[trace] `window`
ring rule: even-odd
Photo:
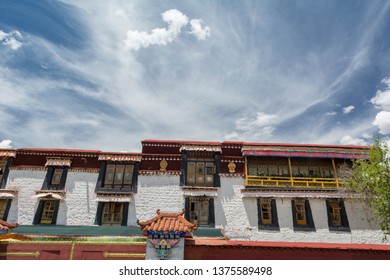
[[[65,187],[66,179],[67,175],[68,167],[63,167],[49,166],[48,169],[47,173],[42,189],[45,190],[63,190]]]
[[[258,221],[259,229],[278,230],[279,230],[279,228],[277,212],[275,199],[261,198],[257,200],[258,212]]]
[[[12,199],[0,199],[0,219],[1,219],[5,221],[7,220],[8,214],[11,204]]]
[[[104,226],[127,226],[129,203],[127,202],[99,202],[97,212],[95,223],[96,224]]]
[[[303,200],[292,200],[292,208],[293,220],[294,230],[298,230],[309,231],[315,230],[315,227],[312,215],[309,201],[307,200],[301,199]]]
[[[51,199],[49,200],[40,200],[38,206],[34,219],[34,224],[38,224],[47,225],[51,224],[52,225],[56,224],[59,207],[60,201],[58,200]]]
[[[269,158],[262,158],[261,160],[257,159],[249,158],[248,161],[248,176],[266,176],[285,177],[289,176],[288,158],[275,158],[271,157]]]
[[[131,188],[134,168],[134,164],[107,164],[107,166],[105,174],[104,187],[112,188]]]
[[[181,185],[189,186],[206,187],[220,187],[219,170],[219,160],[220,156],[219,153],[205,152],[197,152],[189,151],[187,152],[183,152],[182,157],[182,168]]]
[[[336,200],[328,200],[326,201],[328,217],[328,221],[329,229],[335,231],[349,231],[349,225],[344,204],[343,200],[338,200],[334,199]]]
[[[193,197],[189,198],[186,198],[186,203],[185,207],[186,211],[185,214],[185,218],[192,223],[197,223],[201,226],[214,226],[215,222],[214,215],[214,202],[213,198],[201,197]]]
[[[214,174],[215,172],[214,163],[209,161],[188,161],[187,164],[187,184],[189,185],[200,186],[213,186],[214,180]]]
[[[135,192],[136,190],[138,167],[138,163],[126,162],[118,162],[114,163],[108,162],[103,162],[101,168],[98,181],[96,188],[96,192]]]
[[[0,188],[5,188],[6,181],[8,176],[10,163],[11,163],[10,160],[9,161],[7,157],[0,157]]]

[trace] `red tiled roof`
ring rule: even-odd
[[[183,211],[178,213],[164,212],[160,212],[160,210],[157,210],[157,215],[153,218],[144,222],[137,221],[138,225],[140,225],[143,232],[146,236],[146,232],[151,231],[162,231],[167,232],[165,231],[185,232],[186,236],[190,236],[190,233],[196,230],[198,226],[196,223],[191,223],[183,217],[185,211],[183,208]]]

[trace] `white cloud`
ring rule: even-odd
[[[386,86],[386,88],[382,91],[378,90],[375,97],[371,99],[371,101],[377,108],[383,110],[378,113],[377,114],[373,123],[373,125],[378,126],[380,133],[385,134],[390,134],[390,79],[389,77],[382,80],[382,81]]]
[[[390,110],[390,77],[383,79],[382,82],[383,83],[387,86],[386,87],[383,91],[379,90],[377,91],[376,96],[371,99],[371,102],[378,108],[385,110]]]
[[[194,19],[190,21],[191,29],[190,35],[191,34],[192,34],[199,40],[204,40],[207,38],[205,37],[210,37],[210,27],[206,26],[205,28],[202,28],[202,20],[198,19]]]
[[[327,112],[326,115],[328,116],[332,116],[337,115],[337,112],[333,111],[329,112]]]
[[[355,138],[349,135],[345,135],[347,136],[342,137],[340,141],[340,144],[345,145],[355,145],[362,146],[367,145],[367,142],[363,139],[359,138]]]
[[[362,136],[363,139],[368,139],[366,140],[371,139],[372,139],[372,135],[371,135],[367,133],[363,133]]]
[[[352,106],[348,106],[343,108],[343,112],[344,114],[348,114],[354,110],[355,108],[355,107],[351,105]]]
[[[390,112],[386,111],[382,111],[377,114],[373,124],[374,125],[379,127],[380,133],[385,134],[390,134]]]
[[[168,24],[168,28],[156,28],[149,32],[139,31],[135,31],[131,30],[127,31],[127,37],[124,42],[127,49],[132,50],[137,50],[141,48],[141,47],[145,48],[151,45],[166,45],[174,40],[180,34],[183,27],[187,26],[189,22],[189,18],[181,12],[175,9],[171,9],[161,14],[163,21]],[[210,35],[210,29],[207,25],[203,30],[201,24],[202,20],[196,19],[191,21],[191,30],[190,34],[192,34],[199,40],[203,40]]]
[[[2,140],[0,143],[0,148],[12,148],[11,143],[13,142],[10,140]]]
[[[19,31],[15,30],[8,33],[4,32],[5,31],[0,30],[0,43],[6,46],[7,46],[13,50],[17,50],[18,49],[22,46],[22,42],[18,41],[23,38],[22,37],[21,33]]]

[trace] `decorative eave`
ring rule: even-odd
[[[16,190],[0,189],[0,199],[10,199],[14,198],[17,193],[17,191]]]
[[[192,187],[184,186],[186,187],[182,187],[183,193],[184,196],[189,197],[217,197],[218,195],[218,189],[220,188],[212,187]]]
[[[296,157],[319,158],[331,158],[354,159],[367,159],[368,155],[369,147],[349,147],[339,146],[331,147],[323,146],[325,147],[307,146],[242,146],[242,156],[265,156],[288,157]]]
[[[62,149],[40,148],[19,148],[21,149],[17,149],[17,156],[18,154],[25,155],[33,155],[53,157],[96,157],[100,155],[102,151],[98,150],[89,150],[67,149]]]
[[[32,196],[35,198],[41,199],[45,198],[48,199],[52,199],[63,200],[65,197],[65,191],[63,190],[38,190],[40,191],[35,191],[36,195]]]
[[[139,175],[158,175],[165,176],[163,175],[172,176],[180,176],[181,174],[181,172],[180,171],[172,170],[160,171],[162,170],[139,170]]]
[[[45,165],[46,167],[49,166],[67,167],[70,167],[72,162],[70,158],[51,157],[47,157],[47,161]]]
[[[178,232],[185,232],[186,236],[190,237],[192,232],[196,230],[198,226],[196,223],[191,223],[184,218],[183,215],[185,212],[184,208],[181,212],[162,212],[158,209],[156,212],[157,215],[153,218],[149,220],[142,222],[137,219],[137,223],[141,228],[144,235],[147,235],[147,232],[171,232],[169,231]]]
[[[210,152],[217,152],[221,153],[222,151],[221,145],[210,145],[192,144],[183,144],[179,150],[180,152],[185,151],[192,151],[205,152],[203,151]]]
[[[243,189],[241,190],[243,198],[255,198],[259,197],[270,198],[309,198],[313,199],[318,198],[320,199],[329,198],[358,199],[363,197],[358,194],[349,192],[329,191],[296,190],[291,191],[281,190],[270,190],[248,189]]]
[[[95,201],[98,202],[131,202],[131,199],[133,195],[132,193],[118,193],[114,194],[114,193],[109,194],[105,193],[98,193]]]
[[[0,149],[0,157],[10,157],[15,158],[16,156],[16,149]]]
[[[141,162],[142,156],[139,154],[102,154],[101,156],[100,154],[98,160],[101,161],[126,161],[137,162]]]

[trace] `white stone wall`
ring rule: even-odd
[[[59,212],[57,218],[57,225],[93,225],[96,214],[97,206],[95,188],[98,176],[98,173],[76,172],[69,171],[67,177],[65,188],[65,199],[60,201]],[[6,189],[14,190],[18,191],[16,197],[12,202],[10,212],[8,217],[8,221],[18,223],[22,225],[29,225],[33,224],[34,216],[38,206],[39,200],[35,196],[37,191],[41,190],[46,174],[46,170],[15,170],[11,169],[8,178]]]
[[[257,198],[247,197],[243,197],[241,191],[244,187],[242,184],[242,179],[221,178],[222,187],[219,195],[222,205],[223,213],[226,219],[226,223],[222,227],[224,234],[232,239],[264,241],[293,242],[313,242],[336,243],[369,243],[373,244],[386,243],[390,243],[390,241],[383,241],[384,237],[377,224],[369,219],[372,218],[367,209],[356,199],[349,199],[344,201],[351,232],[343,232],[329,231],[326,204],[325,199],[309,199],[316,231],[294,231],[293,226],[293,221],[290,198],[276,198],[276,204],[280,231],[258,229],[258,221]]]
[[[179,176],[171,175],[143,175],[138,177],[138,190],[135,196],[135,215],[134,220],[138,219],[144,221],[151,219],[156,215],[156,211],[158,208],[162,212],[180,212],[184,207],[185,202],[181,188],[179,185]],[[131,211],[128,215],[134,215]]]
[[[257,222],[258,217],[257,198],[243,197],[242,191],[244,179],[239,177],[221,177],[221,186],[214,195],[215,217],[215,227],[221,229],[224,234],[231,239],[270,241],[346,243],[383,243],[383,235],[376,223],[371,221],[372,217],[364,206],[355,199],[348,199],[344,201],[351,232],[336,232],[328,230],[326,203],[324,198],[309,199],[316,231],[310,232],[294,231],[290,198],[277,198],[276,202],[280,231],[259,230]],[[131,199],[129,210],[128,225],[137,225],[137,219],[144,221],[150,219],[156,215],[156,210],[171,212],[180,212],[185,206],[185,196],[187,195],[179,185],[179,175],[138,175],[138,191]],[[65,198],[60,204],[57,225],[94,225],[97,208],[95,189],[98,173],[76,172],[69,170],[65,188],[66,193]],[[36,191],[41,190],[46,173],[46,170],[15,170],[11,169],[8,178],[6,189],[17,190],[17,195],[13,200],[7,221],[24,225],[31,225],[38,205],[38,199],[34,197]]]

